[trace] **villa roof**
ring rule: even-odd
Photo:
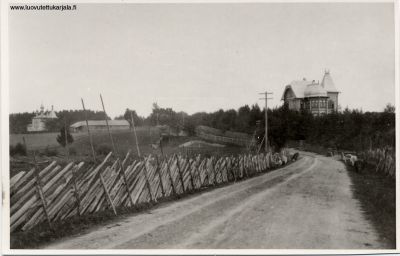
[[[328,92],[338,92],[330,75],[330,73],[328,69],[325,73],[321,83],[322,87]]]
[[[313,83],[308,85],[305,91],[304,92],[304,97],[327,97],[327,91],[318,83]]]
[[[329,71],[325,71],[325,73],[321,83],[316,83],[313,81],[307,81],[306,79],[300,80],[293,80],[290,84],[286,85],[284,92],[283,92],[281,100],[284,100],[285,94],[287,90],[291,89],[293,93],[295,98],[318,97],[326,97],[328,92],[338,92],[334,84],[331,76]]]

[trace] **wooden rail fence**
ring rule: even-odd
[[[396,170],[396,163],[395,150],[393,149],[388,148],[386,149],[376,149],[360,152],[362,153],[355,154],[357,153],[353,153],[351,154],[358,155],[361,160],[366,164],[370,166],[374,167],[376,172],[380,172],[384,174],[392,177],[395,178]],[[342,159],[346,163],[347,161],[342,152]]]
[[[396,160],[395,153],[394,149],[377,149],[373,150],[369,150],[365,152],[361,153],[361,157],[365,160],[366,164],[370,165],[375,167],[375,171],[377,172],[381,172],[394,178],[395,178],[396,166]]]
[[[185,192],[249,177],[257,173],[263,172],[282,164],[282,160],[290,159],[288,151],[283,151],[279,154],[266,154],[214,157],[205,158],[200,155],[191,158],[181,155],[175,155],[160,158],[151,155],[135,160],[128,152],[124,159],[115,158],[111,161],[112,151],[99,164],[79,163],[71,162],[63,166],[54,161],[42,169],[35,167],[28,171],[21,171],[10,179],[10,216],[11,232],[28,230],[45,221],[50,225],[56,221],[62,221],[73,216],[79,216],[110,209],[117,215],[119,207],[130,207],[147,202],[156,202],[161,198],[185,193]]]
[[[217,143],[227,143],[235,145],[244,146],[248,146],[251,141],[250,139],[239,138],[235,138],[223,136],[214,135],[212,134],[208,134],[203,132],[199,132],[195,135],[203,139],[211,141]]]

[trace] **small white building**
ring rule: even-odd
[[[125,120],[108,120],[108,124],[110,128],[110,130],[114,131],[119,130],[128,130],[130,127],[129,122]],[[107,131],[107,125],[105,120],[88,120],[89,127],[90,131],[99,132],[103,131]],[[70,132],[87,132],[87,126],[86,121],[80,121],[75,123],[70,126]]]
[[[56,119],[57,117],[54,110],[53,106],[51,106],[51,111],[45,111],[44,108],[43,103],[40,108],[40,111],[36,111],[36,113],[35,117],[32,118],[32,120],[31,124],[28,124],[27,129],[28,132],[35,132],[46,131],[46,120],[52,119]]]

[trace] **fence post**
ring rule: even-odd
[[[219,166],[218,165],[218,161],[220,160],[216,160],[214,166],[215,173],[216,183],[219,184],[218,179],[217,181],[218,173],[219,173],[221,177],[221,182],[223,181],[222,178],[222,174],[221,170],[217,170],[219,169],[215,167]]]
[[[234,180],[235,183],[237,179],[236,180],[236,176],[234,170],[236,167],[236,166],[233,156],[231,156],[230,161],[231,172],[233,176]]]
[[[163,183],[162,178],[161,172],[160,169],[159,161],[157,155],[155,156],[156,158],[156,165],[157,163],[156,171],[159,177],[161,190],[162,192],[162,196],[165,197],[165,192]]]
[[[110,204],[115,215],[117,215],[117,213],[111,198],[106,186],[105,182],[102,176],[102,170],[101,170],[103,166],[111,155],[111,152],[110,152],[103,161],[95,170],[97,169],[97,174],[99,177],[103,188],[106,195],[106,198],[109,203]],[[90,187],[87,188],[90,189]]]
[[[211,172],[213,173],[213,180],[212,185],[215,186],[215,181],[216,183],[215,177],[216,179],[216,174],[213,163],[214,159],[213,156],[211,156],[210,161],[210,166],[212,170]]]
[[[224,167],[221,171],[222,177],[223,180],[223,170],[225,170],[226,176],[226,181],[224,182],[229,182],[228,167],[228,163],[229,163],[226,156],[225,158],[224,156]]]
[[[117,214],[117,213],[114,205],[110,195],[108,191],[103,177],[100,171],[99,176],[100,180],[102,184],[104,191],[106,195],[107,200],[112,208],[113,211],[116,216]]]
[[[177,155],[175,155],[176,160],[177,162],[177,166],[179,174],[180,179],[183,192],[184,194],[186,190],[185,189],[183,178],[182,172],[180,166],[179,159]]]
[[[187,155],[186,161],[188,164],[188,170],[190,179],[191,185],[192,190],[196,189],[195,188],[193,176],[191,170],[191,168],[194,162],[195,162],[194,160],[191,164],[189,158]]]
[[[35,150],[33,153],[33,155],[35,168],[36,186],[37,191],[39,195],[40,200],[41,200],[45,215],[48,222],[48,224],[51,229],[53,228],[52,225],[48,211],[47,204],[44,193],[43,194],[42,186],[39,173],[39,169],[37,163],[35,154]]]
[[[123,162],[119,164],[120,168],[119,174],[121,175],[125,184],[127,195],[127,200],[128,198],[130,200],[131,208],[134,204],[132,196],[132,193],[130,189],[130,187],[128,183],[128,179],[127,179],[124,167],[125,163],[127,160],[130,153],[130,149],[127,153],[125,158]],[[119,161],[119,159],[116,160]]]
[[[244,175],[247,179],[249,176],[248,172],[247,171],[246,157],[245,153],[242,157],[242,163],[244,174]]]
[[[71,168],[72,174],[73,183],[74,191],[74,195],[76,199],[76,204],[78,216],[80,216],[80,197],[78,188],[76,180],[77,178],[77,171],[76,173],[75,168]]]
[[[177,192],[175,188],[173,178],[171,172],[169,163],[169,159],[168,159],[165,157],[164,159],[166,160],[167,168],[167,170],[169,177],[172,189],[174,195],[177,195]]]
[[[209,174],[207,166],[208,160],[207,158],[203,159],[205,160],[205,172],[204,170],[205,175],[203,183],[204,186],[205,182],[207,185],[211,185],[210,184]],[[206,179],[207,180],[207,184],[206,181]]]
[[[226,164],[225,167],[226,174],[227,180],[228,183],[229,181],[229,176],[233,176],[231,172],[231,168],[230,157],[225,157]]]
[[[142,169],[144,172],[146,182],[146,186],[147,186],[151,201],[155,201],[155,202],[157,201],[152,192],[151,187],[148,176],[147,164],[149,159],[150,159],[150,155],[145,162],[144,169]]]
[[[200,172],[198,168],[200,167],[201,163],[201,159],[199,156],[199,163],[197,163],[197,159],[196,158],[195,171],[196,172],[199,179],[200,188],[199,186],[200,189],[202,186],[201,176]]]
[[[235,178],[235,182],[239,179],[240,179],[239,158],[239,157],[237,158],[233,157],[234,163],[234,168]],[[235,170],[237,170],[237,173],[235,173]]]

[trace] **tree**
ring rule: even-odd
[[[25,112],[23,113],[18,113],[10,114],[9,117],[9,124],[10,134],[26,133],[27,131],[27,125],[31,123],[32,119],[35,115],[35,113],[33,112],[31,113]]]
[[[62,119],[58,118],[54,118],[56,119],[49,119],[45,120],[45,126],[47,131],[54,132],[58,131],[61,128],[59,127],[63,127],[64,123],[63,125]]]
[[[255,123],[253,124],[250,123],[250,108],[248,105],[244,105],[246,106],[243,106],[238,109],[237,116],[235,124],[236,127],[239,132],[244,132],[249,133],[253,132],[251,130],[252,125],[254,128]]]
[[[68,129],[64,130],[66,129],[64,127],[60,129],[60,134],[57,135],[56,139],[59,144],[63,147],[66,147],[66,137],[67,139],[67,143],[70,144],[74,141],[74,140]]]
[[[181,124],[182,122],[180,116],[171,108],[162,108],[157,105],[157,103],[153,103],[153,107],[152,112],[150,115],[147,119],[151,125],[167,125],[171,127],[178,128]]]
[[[136,111],[134,110],[130,110],[128,107],[125,111],[124,115],[116,117],[115,120],[124,120],[128,121],[129,124],[131,128],[133,127],[131,115],[132,115],[135,126],[139,126],[143,125],[143,118],[137,115]]]
[[[390,103],[388,103],[385,108],[384,111],[384,112],[389,113],[395,113],[395,106]]]

